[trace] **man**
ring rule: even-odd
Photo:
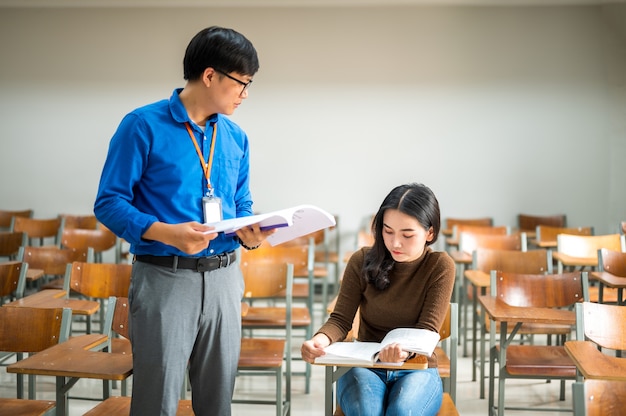
[[[257,225],[238,231],[236,238],[214,233],[204,223],[253,214],[249,184],[249,148],[247,135],[228,118],[248,95],[248,89],[259,66],[256,50],[247,38],[234,30],[210,26],[199,32],[189,43],[183,60],[185,87],[174,91],[170,98],[136,109],[124,117],[111,141],[93,211],[101,222],[130,243],[135,258],[131,286],[129,291],[131,336],[134,368],[131,416],[175,415],[182,385],[188,368],[192,393],[193,409],[196,415],[229,415],[240,348],[241,299],[243,294],[243,281],[234,250],[241,244],[248,249],[256,248],[271,232],[262,232]]]

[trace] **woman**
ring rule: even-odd
[[[372,248],[362,248],[351,257],[346,268],[335,307],[328,320],[311,339],[304,342],[301,349],[303,359],[311,363],[324,353],[324,348],[334,342],[343,341],[351,328],[355,313],[360,309],[359,340],[380,342],[387,332],[397,327],[411,327],[439,331],[448,310],[455,277],[454,261],[444,252],[435,252],[430,247],[437,239],[440,229],[440,212],[437,199],[429,188],[421,184],[409,184],[396,187],[387,195],[373,220],[372,229],[375,238]],[[391,371],[371,368],[353,368],[337,381],[338,402],[346,416],[436,415],[442,402],[442,383],[437,370],[437,357],[433,354],[428,361],[428,369]],[[385,362],[402,362],[411,357],[399,344],[391,344],[381,351],[379,359]]]

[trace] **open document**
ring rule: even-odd
[[[268,237],[267,241],[273,246],[277,245],[322,229],[334,226],[336,223],[335,217],[322,209],[312,205],[300,205],[294,207],[263,214],[225,220],[218,222],[205,224],[216,228],[208,232],[223,232],[227,235],[234,235],[236,230],[258,223],[262,230],[277,229],[275,233]]]

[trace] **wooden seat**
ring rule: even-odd
[[[61,233],[63,229],[63,220],[59,218],[38,219],[34,218],[20,217],[13,217],[11,228],[11,231],[16,232],[22,232],[27,233],[29,244],[32,245],[37,241],[40,246],[47,244],[58,244],[60,241]]]
[[[14,300],[15,299],[19,299],[23,297],[26,281],[26,274],[29,266],[25,263],[14,261],[10,262],[0,263],[0,305],[4,303],[4,299]]]
[[[37,353],[68,339],[69,335],[71,318],[72,313],[70,309],[54,308],[47,309],[41,308],[15,307],[0,307],[0,351],[6,353],[15,353],[17,361],[23,360],[25,354]],[[34,375],[29,375],[28,390],[29,390],[28,399],[36,399],[36,380]],[[23,375],[19,374],[17,378],[17,398],[24,399]]]
[[[499,416],[504,415],[505,405],[505,383],[508,378],[527,379],[556,379],[561,380],[560,400],[565,400],[565,387],[564,380],[576,378],[576,367],[562,345],[564,339],[557,345],[512,345],[511,342],[521,325],[519,321],[514,328],[508,329],[506,320],[501,320],[499,345],[495,343],[495,326],[490,332],[492,347],[490,351],[489,406],[490,412],[496,409]],[[523,274],[491,271],[491,295],[504,304],[514,308],[518,314],[537,314],[537,321],[549,309],[571,308],[578,302],[585,300],[588,296],[587,274],[579,272],[556,274]],[[498,406],[494,408],[495,396],[495,366],[498,362]],[[518,407],[517,410],[556,410],[547,408],[542,409]]]
[[[19,248],[27,244],[27,235],[23,232],[0,231],[0,257],[5,258],[8,260],[14,260],[17,256],[19,252]]]
[[[626,308],[623,306],[584,302],[576,305],[576,341],[567,341],[565,348],[575,363],[577,368],[578,381],[584,379],[609,379],[626,381],[626,358],[621,357],[622,352],[626,350]]]
[[[84,414],[84,416],[128,416],[130,412],[130,408],[131,398],[123,396],[112,396],[102,402],[89,411]],[[191,400],[180,400],[177,411],[176,416],[195,416],[191,404]]]
[[[626,407],[626,381],[598,380],[586,380],[583,382],[575,382],[572,387],[573,395],[573,400],[574,416],[622,416]]]
[[[0,210],[0,230],[6,230],[6,231],[10,230],[13,221],[13,217],[21,217],[32,218],[34,213],[33,209],[28,209],[24,210]]]
[[[270,338],[243,336],[241,343],[241,349],[238,367],[238,375],[248,375],[253,376],[271,374],[275,379],[275,395],[274,400],[233,398],[232,403],[255,404],[270,404],[276,406],[276,416],[282,416],[289,415],[291,411],[292,317],[296,314],[292,306],[293,274],[293,265],[285,263],[258,263],[242,258],[241,265],[245,285],[244,299],[252,304],[242,316],[242,329],[267,329],[281,332],[277,336]],[[269,301],[268,306],[256,306],[261,301]],[[285,379],[285,393],[283,399],[283,372]]]
[[[246,267],[253,269],[248,265],[279,264],[289,263],[293,266],[294,283],[292,296],[295,304],[299,301],[304,303],[306,307],[294,307],[292,322],[293,329],[303,333],[303,338],[308,339],[312,336],[314,303],[313,299],[314,261],[314,248],[309,244],[302,245],[294,244],[283,244],[273,247],[264,242],[258,249],[250,251],[241,250],[241,260],[242,270]],[[305,375],[305,393],[308,394],[310,390],[311,365],[307,362],[304,366],[304,372],[293,372],[292,375]],[[244,328],[247,319],[253,316],[255,312],[249,310],[243,320]],[[300,356],[293,359],[300,361]],[[284,292],[279,295],[285,296]]]
[[[526,233],[529,239],[535,237],[537,226],[566,227],[567,225],[567,219],[566,214],[544,215],[533,215],[520,213],[518,216],[518,231]]]
[[[22,399],[4,398],[0,398],[0,414],[4,415],[19,416],[53,416],[56,414],[55,401]]]

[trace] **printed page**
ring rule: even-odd
[[[408,328],[396,328],[387,334],[381,343],[383,346],[392,343],[399,343],[405,351],[415,352],[430,357],[439,342],[440,338],[439,333],[424,329]]]
[[[380,348],[380,344],[372,342],[336,342],[325,348],[326,354],[315,359],[315,363],[334,364],[355,364],[362,365],[373,364],[373,358]]]

